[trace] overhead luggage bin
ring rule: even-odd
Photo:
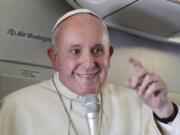
[[[180,4],[179,0],[66,0],[70,5],[77,9],[78,8],[87,8],[93,11],[104,19],[105,23],[109,26],[129,33],[155,40],[180,45],[180,38],[178,33],[180,33],[180,11],[179,4]]]
[[[39,82],[50,78],[51,77],[53,73],[53,69],[52,68],[47,66],[47,67],[38,65],[28,64],[24,63],[16,62],[11,61],[11,62],[4,60],[0,60],[0,99],[7,95],[8,94],[22,88]]]
[[[96,13],[100,16],[102,17],[107,16],[107,15],[112,13],[119,9],[124,8],[134,3],[139,0],[68,0],[66,1],[75,8],[86,8],[90,9]]]

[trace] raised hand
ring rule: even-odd
[[[130,59],[129,57],[129,63],[133,66],[134,70],[134,74],[125,82],[125,85],[130,88],[135,89],[138,95],[144,103],[148,105],[152,110],[157,115],[162,118],[164,118],[168,117],[173,113],[174,109],[172,104],[168,97],[167,93],[167,88],[165,83],[159,76],[154,73],[150,72],[145,68],[143,66],[140,61],[137,60],[131,57]]]

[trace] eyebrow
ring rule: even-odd
[[[100,43],[96,43],[98,44],[95,44],[95,46],[104,46]]]
[[[102,48],[106,47],[102,44],[100,43],[98,43],[96,44],[90,48],[99,47],[104,47]],[[71,48],[81,47],[81,45],[79,44],[72,44],[68,47]]]
[[[80,45],[78,44],[72,44],[68,47],[72,48],[71,47],[75,48],[76,47],[80,47]]]
[[[106,48],[103,44],[99,43],[97,44],[96,44],[91,48],[102,47],[103,49]]]

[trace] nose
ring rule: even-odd
[[[85,53],[82,57],[82,59],[81,64],[82,64],[84,69],[89,70],[94,68],[95,64],[95,59],[93,55],[89,53]]]

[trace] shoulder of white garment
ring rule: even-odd
[[[135,91],[126,87],[114,85],[112,84],[107,84],[103,87],[102,92],[103,96],[103,100],[110,99],[115,100],[120,103],[123,102],[124,104],[125,100],[130,106],[127,107],[130,107],[131,105],[135,105],[137,107],[141,108],[142,104],[142,103],[138,97]]]
[[[132,89],[122,86],[118,86],[113,84],[106,84],[103,88],[102,90],[104,94],[105,93],[112,95],[112,94],[115,95],[119,96],[122,95],[126,96],[131,97],[137,98],[137,96],[136,92]]]
[[[43,96],[47,96],[53,94],[57,94],[53,84],[52,81],[53,80],[49,80],[29,86],[16,91],[10,94],[3,99],[3,102],[20,103],[28,100],[33,101],[33,98],[37,99],[36,100],[40,97],[41,98],[43,98]],[[115,97],[119,98],[121,97],[125,98],[130,101],[137,100],[139,100],[138,99],[137,95],[134,90],[124,87],[120,86],[116,86],[112,84],[105,84],[102,88],[102,93],[108,97],[112,96]]]
[[[33,97],[36,98],[36,97],[41,95],[50,91],[54,93],[55,93],[55,91],[52,87],[51,85],[51,81],[49,80],[35,84],[29,86],[15,91],[11,93],[2,99],[1,104],[7,103],[6,104],[12,103],[13,104],[19,103],[23,103],[27,101],[28,100],[29,100],[33,101]]]

